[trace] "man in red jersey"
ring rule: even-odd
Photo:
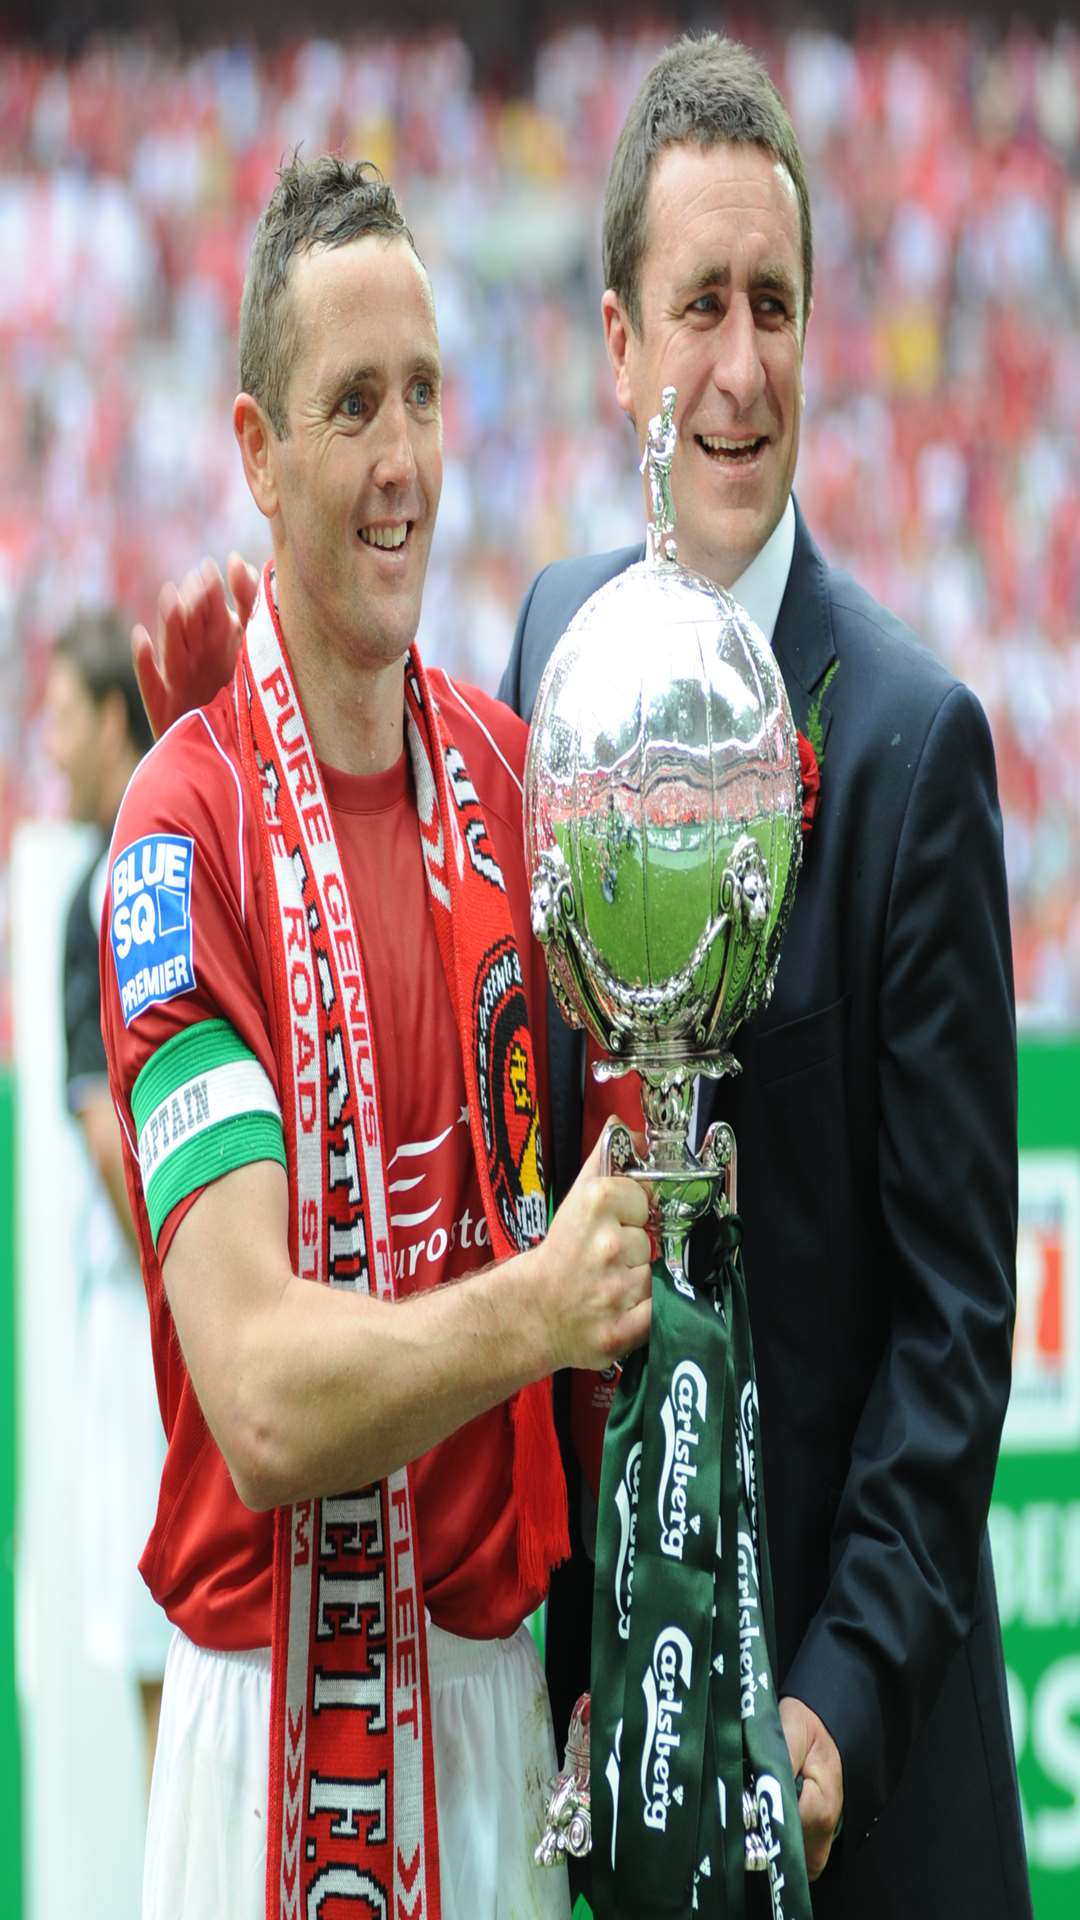
[[[441,480],[440,361],[430,286],[389,188],[369,170],[328,159],[285,167],[254,240],[241,313],[241,385],[233,420],[249,487],[270,526],[272,550],[231,687],[172,727],[132,779],[115,830],[102,935],[103,1022],[143,1259],[168,1450],[156,1522],[141,1567],[174,1624],[149,1822],[144,1916],[358,1913],[472,1915],[567,1912],[566,1878],[532,1867],[553,1751],[544,1684],[524,1625],[565,1545],[565,1498],[551,1418],[549,1374],[565,1364],[600,1369],[647,1337],[650,1273],[645,1196],[589,1162],[543,1239],[546,1207],[536,1061],[543,1056],[541,969],[532,941],[519,827],[525,726],[503,707],[424,669],[413,645]]]

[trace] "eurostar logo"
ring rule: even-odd
[[[414,1194],[427,1180],[430,1169],[426,1167],[415,1173],[404,1170],[420,1161],[428,1159],[449,1139],[455,1125],[468,1126],[468,1106],[462,1106],[456,1120],[430,1139],[399,1145],[388,1165],[387,1172],[391,1174],[400,1161],[403,1169],[396,1179],[390,1179],[388,1189],[390,1194]],[[442,1203],[443,1195],[437,1194],[433,1200],[416,1211],[391,1212],[390,1224],[397,1229],[409,1228],[424,1224],[434,1216]]]
[[[455,1272],[483,1265],[490,1257],[490,1233],[481,1205],[467,1205],[456,1219],[451,1218],[446,1189],[449,1184],[456,1197],[461,1152],[450,1141],[457,1127],[469,1128],[469,1110],[462,1105],[455,1119],[431,1138],[399,1145],[388,1165],[388,1193],[391,1207],[390,1222],[394,1239],[394,1279],[398,1285],[419,1279],[439,1278],[449,1257],[460,1249],[475,1255]]]

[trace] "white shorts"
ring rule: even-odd
[[[506,1641],[469,1641],[428,1623],[428,1644],[440,1851],[442,1920],[568,1920],[570,1905],[565,1868],[536,1868],[532,1854],[544,1826],[545,1788],[556,1767],[547,1687],[531,1636],[525,1625]],[[226,1654],[200,1649],[176,1631],[168,1655],[148,1817],[142,1920],[264,1920],[270,1677],[269,1649]]]

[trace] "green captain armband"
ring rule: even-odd
[[[143,1067],[133,1089],[132,1102],[144,1196],[155,1247],[164,1220],[179,1201],[236,1168],[263,1159],[286,1164],[281,1110],[267,1073],[230,1024],[220,1019],[209,1019],[188,1027],[165,1043]]]

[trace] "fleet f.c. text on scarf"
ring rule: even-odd
[[[275,1527],[266,1920],[299,1920],[332,1898],[368,1903],[369,1911],[412,1920],[440,1920],[438,1850],[423,1589],[410,1470],[405,1464],[381,1481],[346,1495],[303,1500],[277,1512]],[[290,1180],[290,1255],[299,1276],[393,1300],[393,1262],[374,1032],[363,969],[362,928],[354,917],[324,786],[283,641],[267,567],[237,668],[235,694],[244,769],[260,820],[274,982],[273,1029]],[[492,1248],[499,1259],[536,1243],[546,1222],[535,1068],[521,971],[505,887],[475,790],[415,651],[405,665],[405,717],[430,905],[461,1042],[471,1133]],[[534,1591],[567,1548],[565,1492],[551,1415],[549,1381],[525,1387],[512,1402],[519,1578]]]

